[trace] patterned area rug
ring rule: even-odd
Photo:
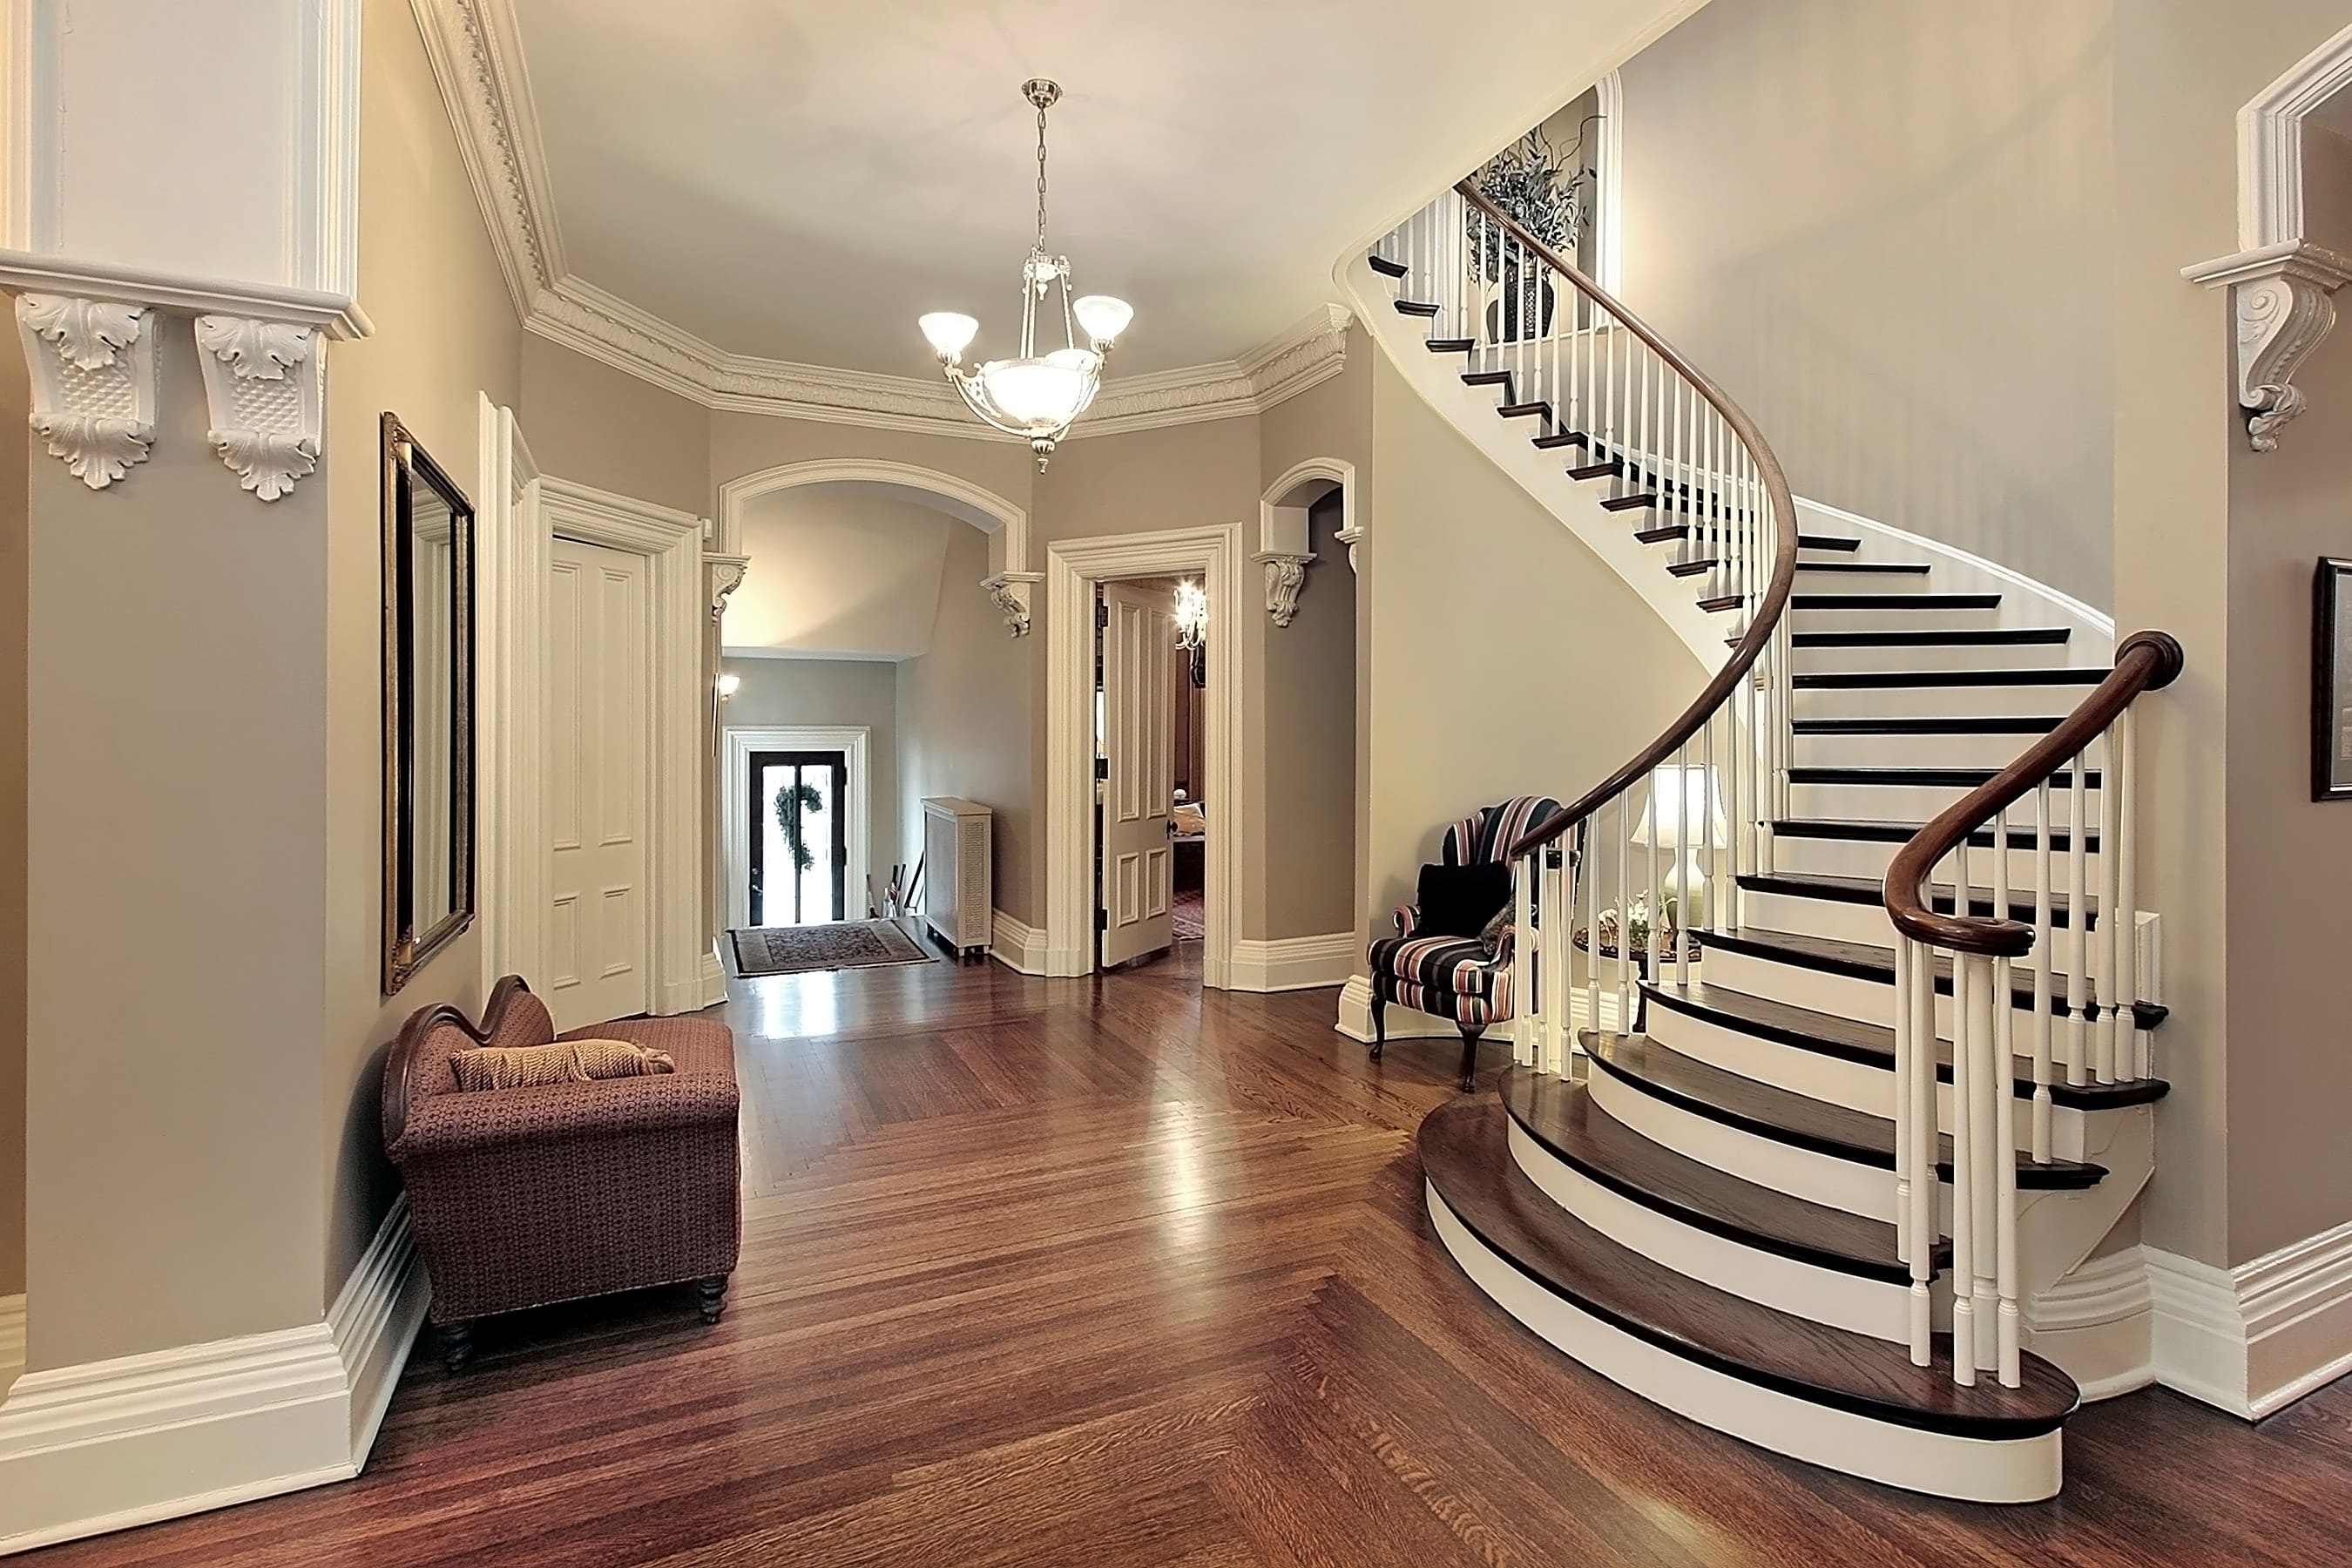
[[[740,974],[750,976],[932,962],[932,958],[890,920],[867,920],[803,926],[738,929],[730,932]]]
[[[1204,894],[1202,889],[1179,889],[1173,895],[1171,911],[1172,934],[1176,941],[1201,941],[1205,937]]]

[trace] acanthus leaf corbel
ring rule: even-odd
[[[1292,623],[1305,583],[1307,566],[1317,558],[1310,553],[1271,551],[1257,553],[1251,558],[1264,567],[1267,610],[1276,627],[1286,627]]]
[[[74,476],[93,490],[105,489],[147,458],[154,437],[157,393],[153,313],[143,306],[65,296],[29,293],[19,296],[16,309],[31,377],[31,408],[27,422]]]
[[[194,318],[194,330],[208,408],[208,439],[226,466],[239,476],[241,487],[267,503],[283,497],[316,468],[322,437],[323,364],[318,328],[306,324],[206,313]]]
[[[749,555],[716,552],[705,552],[702,558],[705,565],[710,619],[715,624],[721,622],[729,596],[742,584],[748,574]]]
[[[2234,331],[2236,395],[2245,417],[2250,445],[2256,453],[2277,449],[2280,430],[2304,410],[2307,400],[2293,378],[2333,327],[2336,311],[2332,295],[2352,276],[2352,259],[2321,246],[2297,240],[2264,247],[2184,270],[2189,280],[2231,289]]]
[[[1029,634],[1032,619],[1032,597],[1034,584],[1044,580],[1044,574],[1025,571],[1005,571],[984,579],[982,584],[1004,616],[1010,636],[1016,638]]]

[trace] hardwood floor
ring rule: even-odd
[[[2092,1407],[2069,1426],[2064,1498],[2025,1510],[1937,1503],[1781,1460],[1669,1415],[1563,1360],[1463,1280],[1428,1231],[1411,1132],[1451,1098],[1457,1044],[1399,1040],[1378,1064],[1330,1028],[1334,994],[1204,994],[1188,956],[1098,982],[1027,980],[999,967],[920,966],[741,981],[730,1007],[746,1093],[747,1247],[726,1321],[704,1329],[687,1289],[485,1324],[475,1365],[453,1377],[428,1353],[412,1360],[365,1475],[354,1481],[34,1554],[44,1568],[79,1564],[1145,1564],[2314,1563],[2343,1561],[2352,1531],[2352,1383],[2325,1392],[2253,1428],[2160,1391]]]

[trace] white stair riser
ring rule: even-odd
[[[2000,606],[1957,606],[1922,602],[1913,605],[1899,600],[1892,605],[1875,605],[1866,608],[1793,608],[1790,612],[1790,628],[1795,633],[1980,628],[2000,626]],[[1820,558],[1809,555],[1801,557],[1801,562]],[[1856,559],[1877,559],[1856,554]]]
[[[1979,684],[1939,686],[1800,687],[1792,691],[1792,713],[1796,719],[2034,716],[2068,712],[2092,688],[2086,683],[2028,685]]]
[[[1758,1037],[1725,1025],[1653,1003],[1647,1014],[1647,1036],[1678,1053],[1748,1079],[1870,1114],[1891,1118],[1895,1110],[1892,1071]],[[2122,1112],[2085,1112],[2071,1107],[2053,1106],[2053,1156],[2077,1161],[2084,1158],[2087,1121]],[[1938,1080],[1939,1127],[1948,1132],[1953,1123],[1951,1087]],[[2031,1148],[2031,1116],[2026,1103],[2021,1100],[2017,1120],[2018,1147]],[[2064,1068],[2058,1067],[2053,1076],[2063,1080]]]
[[[1901,843],[1872,839],[1838,838],[1781,833],[1773,837],[1772,869],[1782,872],[1883,879]],[[2032,887],[2038,851],[2032,847],[2012,847],[2007,850],[2011,889]],[[1997,871],[1992,858],[1996,852],[1989,845],[1971,847],[1968,855],[1969,879],[1976,888],[1991,888]],[[2052,874],[2053,889],[2064,891],[2068,878],[2067,852],[2053,843]],[[2095,892],[2098,872],[2097,858],[2093,855],[2085,857],[2086,886]],[[1947,868],[1937,868],[1938,878],[1948,876]]]
[[[1512,1156],[1521,1170],[1551,1200],[1616,1243],[1713,1288],[1814,1321],[1888,1341],[1908,1343],[1909,1285],[1844,1273],[1742,1244],[1659,1212],[1592,1180],[1543,1147],[1515,1121],[1508,1128]],[[1939,1289],[1937,1306],[1948,1328],[1948,1293]]]
[[[1749,1182],[1834,1208],[1890,1223],[1895,1221],[1894,1171],[1820,1153],[1735,1128],[1668,1102],[1630,1084],[1596,1064],[1588,1085],[1594,1102],[1607,1114],[1639,1133],[1685,1156]]]
[[[1791,781],[1788,805],[1791,816],[1812,819],[1927,822],[1971,792],[1972,786],[1878,783],[1817,783]],[[2053,786],[2051,793],[2051,819],[2054,827],[2071,821],[2071,789]],[[2029,795],[2011,809],[2011,831],[2033,828],[2034,795]],[[2095,826],[2102,808],[2096,788],[2085,788],[2086,818]],[[1930,763],[1906,763],[1900,765],[1927,766]]]
[[[1934,669],[1965,670],[2053,668],[2071,663],[2075,652],[2064,643],[1998,643],[1990,644],[1930,644],[1886,646],[1791,646],[1791,667],[1796,672]]]
[[[1817,970],[1809,965],[1762,959],[1720,947],[1709,949],[1702,967],[1706,983],[1816,1011],[1891,1027],[1895,1005],[1893,985]],[[2035,1012],[2021,1001],[2012,1007],[2014,1047],[2020,1055],[2031,1053]],[[1942,1037],[1954,1037],[1954,999],[1939,991],[1935,1001],[1936,1027]],[[2053,1014],[2053,1050],[2063,1061],[2073,1021]]]
[[[2005,733],[1974,734],[1798,733],[1793,736],[1793,762],[1797,766],[1962,767],[1998,770],[2007,766],[2033,743],[2039,736]]]
[[[1544,1289],[1484,1245],[1449,1210],[1433,1186],[1425,1186],[1425,1198],[1437,1237],[1475,1284],[1528,1328],[1580,1363],[1644,1398],[1701,1424],[1780,1454],[1909,1490],[1985,1502],[2032,1502],[2056,1496],[2063,1479],[2061,1434],[2003,1441],[1953,1436],[1835,1410],[1721,1373],[1671,1353],[1586,1313]]]
[[[1891,948],[1895,941],[1894,928],[1882,905],[1864,904],[1744,888],[1740,913],[1746,925],[1770,931],[1810,935]],[[2061,954],[2071,954],[2071,940],[2063,925],[2053,931],[2053,942]],[[2013,962],[2030,970],[2041,961],[2039,953],[2028,959]],[[2055,966],[2057,973],[2064,973],[2067,966],[2063,958]]]

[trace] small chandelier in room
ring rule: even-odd
[[[1205,686],[1205,640],[1209,606],[1205,591],[1197,584],[1188,579],[1179,581],[1174,591],[1174,605],[1177,647],[1188,657],[1192,681],[1196,688]]]
[[[1036,110],[1038,177],[1035,239],[1022,269],[1022,310],[1018,356],[984,362],[972,373],[963,370],[961,358],[979,332],[979,321],[966,314],[933,311],[919,318],[919,326],[935,352],[947,377],[973,412],[992,427],[1029,441],[1043,471],[1048,457],[1077,416],[1092,404],[1098,391],[1101,363],[1133,316],[1130,305],[1111,296],[1091,295],[1071,300],[1069,259],[1048,253],[1046,237],[1046,112],[1062,97],[1059,84],[1040,78],[1022,84],[1022,94]],[[1066,345],[1040,353],[1036,345],[1037,309],[1057,288]]]

